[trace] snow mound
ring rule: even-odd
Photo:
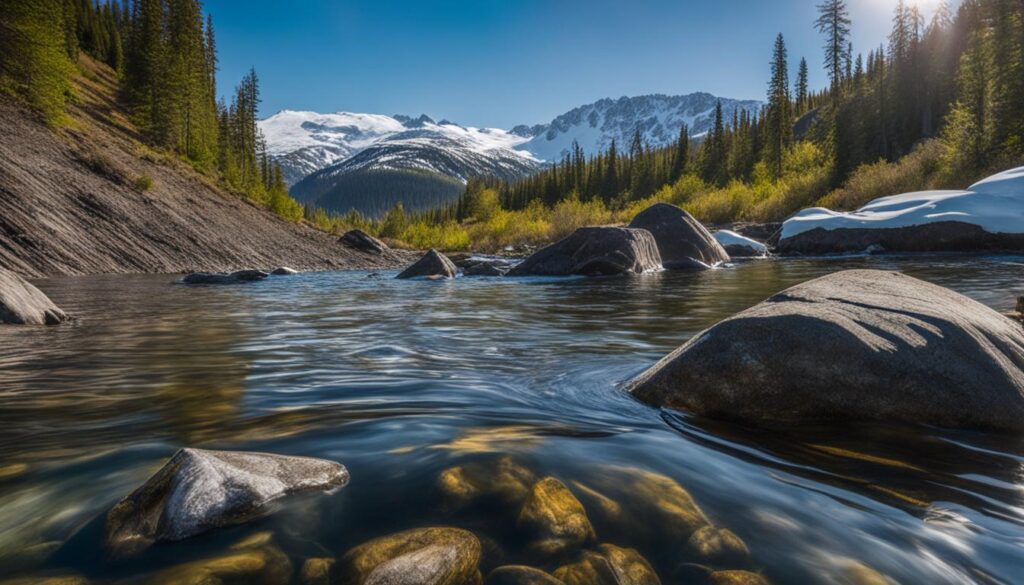
[[[728,230],[721,230],[714,233],[713,236],[723,247],[733,246],[750,248],[760,255],[766,255],[768,250],[766,245],[753,239],[741,235],[735,232]]]
[[[837,212],[822,208],[810,208],[799,212],[784,223],[781,238],[783,240],[819,228],[826,230],[849,229],[890,229],[953,221],[975,225],[992,234],[1024,234],[1024,166],[989,177],[962,191],[927,191],[884,197],[874,200],[854,212]]]

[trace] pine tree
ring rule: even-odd
[[[816,22],[817,30],[826,37],[825,50],[825,68],[829,75],[834,102],[838,98],[843,74],[843,67],[847,59],[851,22],[845,0],[825,0],[818,8],[819,17]]]
[[[775,43],[771,68],[772,75],[768,90],[767,121],[767,139],[765,145],[765,157],[769,170],[776,179],[781,178],[784,155],[791,142],[792,136],[792,119],[789,86],[787,52],[783,35],[779,34]]]
[[[689,160],[689,146],[690,140],[688,127],[684,122],[680,128],[680,132],[676,142],[675,149],[673,156],[671,169],[669,175],[669,182],[674,183],[686,173]]]
[[[67,97],[71,90],[70,79],[72,64],[68,57],[69,51],[65,22],[67,5],[61,0],[34,0],[30,2],[19,0],[4,0],[0,7],[0,91],[6,90],[21,96],[30,104],[39,110],[50,124],[58,124],[63,116]]]
[[[801,58],[799,66],[795,90],[797,114],[801,115],[809,109],[809,82],[808,77],[809,75],[807,62],[805,58]]]

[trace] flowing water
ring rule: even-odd
[[[635,547],[652,562],[664,583],[685,582],[676,566],[698,561],[681,541],[648,536],[661,528],[642,512],[656,492],[624,488],[629,477],[669,477],[688,491],[715,525],[729,528],[746,542],[751,556],[725,567],[758,571],[773,583],[845,583],[866,566],[900,583],[1024,583],[1024,439],[1015,436],[874,424],[769,431],[700,419],[638,404],[620,386],[704,328],[789,286],[838,269],[867,267],[898,270],[949,287],[1005,312],[1024,291],[1024,258],[922,256],[752,262],[701,274],[661,274],[609,279],[460,279],[448,282],[400,281],[363,272],[306,274],[233,287],[185,287],[169,276],[78,277],[42,281],[39,286],[79,320],[65,327],[0,329],[0,577],[25,570],[68,569],[97,581],[137,582],[164,566],[214,554],[255,531],[270,530],[297,567],[308,556],[336,556],[369,538],[416,526],[449,525],[471,528],[485,541],[484,569],[502,562],[529,562],[515,538],[514,516],[495,509],[455,514],[437,492],[438,474],[451,466],[508,456],[539,476],[554,475],[573,489],[595,521],[599,541]],[[184,445],[326,457],[346,464],[352,483],[336,493],[290,499],[271,517],[176,544],[156,545],[135,560],[112,560],[101,548],[103,514]],[[602,492],[620,506],[619,522],[599,522]]]

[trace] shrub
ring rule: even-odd
[[[453,221],[440,224],[429,223],[425,221],[417,221],[408,225],[397,238],[417,249],[435,248],[440,250],[451,251],[467,250],[470,246],[470,235],[464,227]]]
[[[137,177],[133,182],[133,188],[137,191],[142,192],[146,192],[152,189],[154,185],[154,180],[149,176],[144,174]]]
[[[819,206],[840,210],[854,210],[877,198],[939,187],[945,182],[941,176],[943,159],[947,154],[941,140],[930,140],[919,145],[912,153],[893,163],[884,161],[863,165],[854,171],[844,186],[832,192],[817,202]]]
[[[574,196],[558,203],[551,212],[550,219],[551,228],[549,235],[552,240],[562,239],[581,227],[607,224],[612,221],[612,215],[600,200],[594,200],[586,202],[582,202]]]

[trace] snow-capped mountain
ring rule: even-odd
[[[517,126],[510,130],[465,127],[446,121],[436,122],[424,114],[417,118],[340,112],[331,114],[285,110],[259,122],[270,155],[281,165],[292,193],[299,200],[342,212],[354,209],[378,215],[400,200],[410,209],[423,209],[455,198],[466,180],[474,176],[496,176],[512,180],[562,158],[576,140],[587,154],[603,153],[614,139],[624,151],[638,128],[648,144],[655,147],[669,144],[677,138],[681,124],[688,124],[692,136],[701,136],[713,127],[715,104],[721,100],[727,121],[739,110],[757,111],[761,102],[721,99],[704,92],[681,96],[652,95],[603,100],[574,109],[543,125]]]
[[[511,178],[536,168],[542,163],[527,152],[514,149],[528,139],[497,129],[466,128],[446,121],[437,122],[424,115],[414,119],[410,117],[347,113],[324,114],[284,110],[259,123],[267,144],[268,152],[283,168],[286,181],[291,185],[320,170],[342,163],[335,173],[374,168],[413,168],[437,172],[463,181],[473,175],[490,174]]]
[[[677,139],[682,124],[688,124],[691,136],[700,136],[711,130],[714,123],[714,112],[717,102],[721,101],[726,124],[731,120],[734,112],[745,110],[756,113],[763,104],[758,101],[745,101],[721,98],[705,93],[696,93],[682,96],[653,95],[607,99],[576,108],[556,118],[548,124],[533,126],[517,126],[509,131],[528,140],[517,147],[543,160],[556,161],[569,152],[573,141],[577,141],[588,155],[606,151],[612,140],[616,140],[620,150],[627,148],[636,130],[640,129],[646,142],[652,146],[664,146]]]

